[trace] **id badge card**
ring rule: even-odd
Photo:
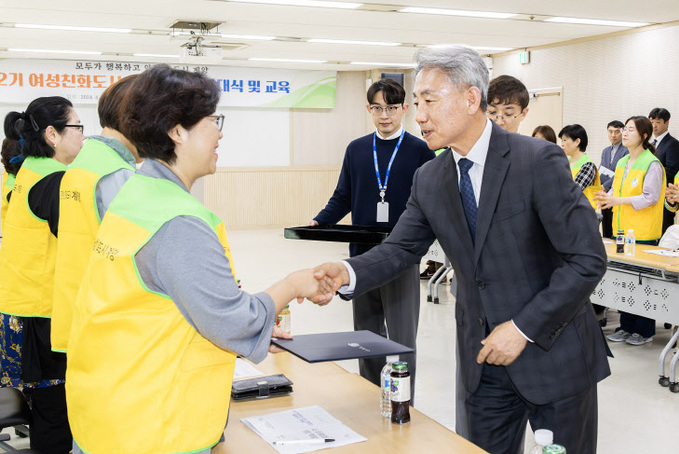
[[[387,202],[378,202],[377,207],[376,222],[389,222],[389,203]]]

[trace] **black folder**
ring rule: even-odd
[[[311,363],[372,357],[381,357],[413,353],[414,349],[402,345],[369,331],[364,330],[346,332],[300,335],[295,335],[293,339],[274,339],[273,343],[306,361]]]

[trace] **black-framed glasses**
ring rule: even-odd
[[[67,125],[69,124],[63,126],[73,128],[75,128],[79,130],[82,135],[84,135],[84,125],[81,124],[77,125]]]
[[[388,116],[394,116],[398,110],[400,106],[401,105],[391,105],[384,107],[376,105],[373,105],[369,107],[372,114],[373,115],[377,116],[381,115],[385,110],[387,112]]]
[[[514,115],[510,114],[503,114],[495,112],[487,112],[487,117],[494,121],[498,120],[502,120],[506,122],[511,121],[515,119],[520,115],[518,114]]]
[[[207,116],[212,119],[213,119],[219,131],[223,131],[222,130],[224,123],[225,116],[222,114],[218,115],[213,115]]]

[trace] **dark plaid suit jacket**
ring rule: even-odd
[[[518,392],[530,402],[540,405],[577,394],[610,374],[605,340],[588,298],[606,270],[606,254],[599,232],[595,213],[579,188],[574,184],[565,155],[559,147],[546,141],[509,133],[493,124],[489,149],[485,165],[477,217],[476,243],[472,244],[459,193],[456,167],[451,152],[445,152],[419,169],[415,176],[407,208],[385,243],[360,256],[349,260],[357,275],[355,294],[360,294],[385,282],[401,271],[418,262],[436,237],[453,265],[458,285],[456,300],[456,315],[461,377],[467,391],[473,393],[479,385],[482,367],[475,362],[482,345],[480,341],[497,325],[511,319],[532,340],[514,363],[506,368]]]

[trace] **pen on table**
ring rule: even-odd
[[[318,439],[298,440],[289,440],[273,441],[273,445],[282,445],[303,444],[320,444],[334,442],[336,439],[328,438],[322,439]]]

